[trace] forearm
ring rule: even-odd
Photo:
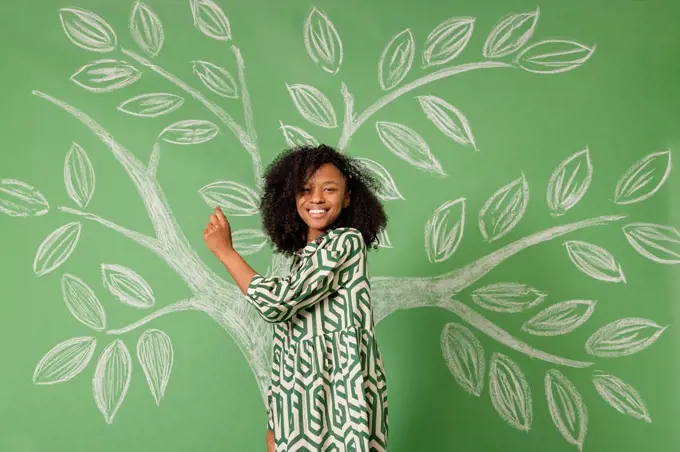
[[[246,293],[251,280],[257,273],[242,257],[239,253],[232,249],[221,251],[217,256],[218,258],[226,268],[243,294]]]

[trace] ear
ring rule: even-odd
[[[343,204],[343,208],[347,208],[350,204],[351,195],[351,191],[349,191],[345,194],[345,198]]]

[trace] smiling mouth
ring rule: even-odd
[[[308,209],[307,211],[310,217],[315,218],[321,218],[325,216],[325,215],[328,211],[328,209]]]

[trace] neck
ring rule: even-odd
[[[325,232],[324,230],[321,230],[309,228],[308,230],[307,237],[307,243],[310,243]]]

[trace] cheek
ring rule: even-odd
[[[345,194],[339,192],[335,198],[335,202],[337,203],[339,207],[343,207],[345,204],[347,200],[347,198]]]

